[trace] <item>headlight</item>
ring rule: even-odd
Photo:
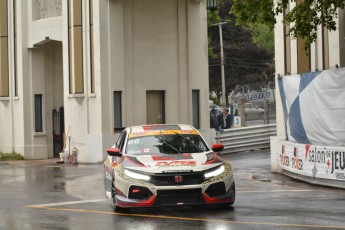
[[[128,176],[135,179],[142,180],[146,180],[146,181],[150,180],[150,177],[146,175],[141,174],[133,172],[134,171],[124,170],[124,173]]]
[[[223,165],[220,166],[220,167],[210,172],[204,174],[205,178],[209,178],[212,177],[217,176],[224,172],[225,169]]]
[[[207,153],[206,155],[207,159],[206,162],[213,160],[215,156],[213,155],[216,155],[212,152],[213,153]]]

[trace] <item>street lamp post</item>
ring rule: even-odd
[[[207,0],[207,7],[209,10],[213,10],[217,9],[217,1],[219,0]]]

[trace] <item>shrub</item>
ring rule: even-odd
[[[13,160],[24,160],[24,157],[21,155],[17,153],[1,153],[0,151],[0,161]]]

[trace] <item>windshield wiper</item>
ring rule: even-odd
[[[162,131],[160,131],[161,135],[162,136],[156,136],[157,138],[172,149],[178,153],[180,153],[180,151],[176,148],[164,140],[163,136]]]
[[[176,132],[173,132],[176,134],[185,140],[186,140],[191,144],[192,144],[193,147],[197,149],[197,151],[202,152],[204,151],[202,150],[201,150],[199,146],[198,146],[188,138],[187,138]]]

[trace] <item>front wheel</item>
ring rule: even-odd
[[[113,210],[114,212],[129,213],[131,212],[130,208],[123,208],[117,205],[116,202],[116,192],[115,188],[114,181],[112,183],[111,194],[111,198]]]
[[[115,207],[117,207],[116,204],[116,200],[115,196],[116,196],[114,183],[114,179],[112,182],[111,191],[111,200],[114,212],[117,208]]]
[[[217,207],[221,209],[229,209],[233,207],[231,206],[235,203],[233,202],[230,202],[226,203],[218,204]]]

